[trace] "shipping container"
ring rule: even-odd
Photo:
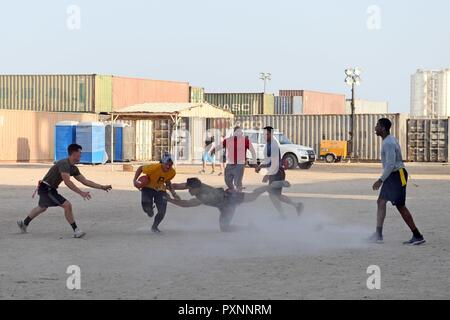
[[[132,78],[112,76],[112,83],[113,93],[112,102],[114,111],[118,111],[122,108],[139,104],[148,103],[171,102],[189,103],[189,84],[186,82],[180,82],[156,80]]]
[[[355,99],[355,114],[379,114],[388,113],[388,104],[387,102],[379,101],[372,101],[359,99]],[[351,100],[347,98],[346,103],[346,114],[351,114]]]
[[[246,115],[263,114],[264,110],[264,93],[205,93],[205,101],[211,104],[219,107],[231,112],[236,115]]]
[[[94,90],[95,104],[95,112],[98,113],[104,112],[108,113],[113,110],[112,105],[112,94],[113,90],[112,85],[112,76],[104,75],[95,75],[95,86]]]
[[[272,94],[264,94],[263,110],[263,114],[268,115],[273,115],[274,113],[274,95]]]
[[[303,97],[301,96],[293,96],[292,99],[292,113],[295,114],[303,114]]]
[[[204,88],[200,87],[189,87],[189,92],[190,90],[189,97],[190,95],[189,102],[192,103],[202,103],[205,101],[204,98]]]
[[[51,162],[54,160],[55,138],[55,128],[57,122],[64,121],[97,121],[98,117],[96,114],[76,113],[59,113],[7,110],[0,110],[0,161],[17,162]]]
[[[344,140],[348,141],[350,138],[349,134],[351,125],[351,115],[281,115],[267,116],[261,115],[259,116],[237,116],[234,124],[239,125],[246,129],[259,129],[269,125],[282,132],[294,143],[314,148],[315,152],[319,154],[321,140]],[[389,118],[393,123],[391,133],[399,139],[403,154],[406,155],[406,115],[398,114],[373,114],[369,115],[355,115],[354,143],[355,147],[354,152],[356,157],[361,160],[380,160],[381,139],[375,135],[374,130],[376,123],[380,118],[385,117]]]
[[[293,98],[289,96],[275,96],[274,99],[274,114],[292,114],[292,106]]]
[[[0,109],[57,112],[94,112],[94,88],[95,84],[94,75],[0,75]]]
[[[311,91],[303,90],[303,114],[309,114],[313,115],[318,114],[330,115],[335,114],[345,114],[345,95],[329,93]]]
[[[407,138],[408,142],[408,151],[407,158],[409,161],[420,162],[448,162],[448,141],[449,143],[448,135],[449,129],[448,127],[449,123],[448,119],[438,120],[440,119],[408,119],[408,134]]]
[[[291,96],[289,97],[298,96],[303,96],[303,90],[279,90],[279,96]]]

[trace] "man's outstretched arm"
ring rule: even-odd
[[[203,203],[202,202],[195,198],[194,198],[187,200],[180,200],[167,197],[167,201],[176,205],[180,207],[186,207],[184,208],[190,207],[194,207],[199,206]]]
[[[112,186],[110,185],[101,185],[94,182],[85,178],[81,173],[80,175],[76,176],[75,175],[75,179],[84,185],[95,189],[100,189],[108,192],[108,191],[112,189]]]

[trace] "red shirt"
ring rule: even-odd
[[[248,138],[244,136],[233,136],[228,138],[223,141],[223,147],[226,148],[227,162],[231,164],[246,164],[246,154],[250,147],[250,142]]]

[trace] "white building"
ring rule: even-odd
[[[450,117],[450,69],[444,69],[439,71],[435,70],[418,70],[415,74],[411,76],[411,104],[410,115],[413,117],[429,117],[433,118],[446,117]]]

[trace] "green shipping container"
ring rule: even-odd
[[[204,98],[204,88],[200,87],[189,87],[189,92],[190,98],[189,102],[194,103],[202,103],[205,101]]]
[[[252,115],[263,114],[264,108],[264,93],[205,93],[205,101],[211,104],[224,109],[231,112],[236,115]]]
[[[113,85],[112,76],[104,75],[95,75],[95,89],[94,93],[95,99],[95,113],[106,112],[112,112],[112,87]]]
[[[0,109],[58,112],[94,112],[94,86],[95,84],[94,75],[0,75]]]

